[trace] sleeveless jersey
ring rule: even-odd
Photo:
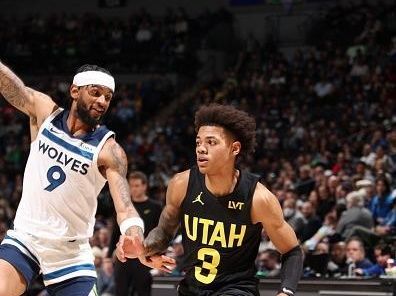
[[[30,152],[24,173],[22,197],[18,207],[14,223],[14,230],[25,233],[44,239],[65,240],[87,239],[92,236],[97,206],[97,197],[107,180],[99,172],[97,164],[98,155],[106,140],[115,134],[105,127],[101,126],[80,138],[70,134],[66,122],[69,112],[60,108],[50,115],[43,123],[40,128],[36,139],[31,143]]]
[[[196,166],[191,169],[186,197],[183,201],[181,207],[181,227],[185,257],[183,267],[186,274],[179,286],[179,291],[184,295],[209,295],[211,291],[217,291],[224,287],[236,287],[245,286],[252,290],[257,286],[255,262],[261,237],[262,224],[251,224],[251,213],[252,198],[259,178],[245,171],[241,171],[239,180],[233,192],[227,196],[217,197],[210,193],[205,184],[205,179]]]

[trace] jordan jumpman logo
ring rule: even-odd
[[[200,192],[200,193],[192,203],[194,203],[198,202],[202,204],[203,206],[204,204],[204,203],[201,199],[202,192]]]

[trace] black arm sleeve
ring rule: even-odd
[[[302,250],[299,245],[292,249],[286,253],[282,255],[281,266],[281,271],[280,275],[281,279],[281,287],[280,292],[290,295],[294,295],[296,291],[299,280],[302,274],[303,268],[303,254]]]

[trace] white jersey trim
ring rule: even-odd
[[[57,109],[46,118],[41,125],[38,131],[36,139],[32,142],[32,143],[36,141],[38,137],[42,132],[47,125],[47,123],[52,121],[57,115],[61,113],[64,109],[60,107],[57,108],[59,109]]]
[[[49,280],[45,280],[43,281],[45,286],[58,283],[73,278],[83,276],[85,276],[97,278],[97,274],[95,270],[77,270],[79,271],[72,272],[54,279]]]

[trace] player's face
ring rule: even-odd
[[[224,168],[228,168],[234,165],[235,159],[240,150],[240,142],[233,140],[229,134],[222,127],[214,126],[201,126],[196,137],[196,146],[197,164],[201,173],[215,173],[219,172]]]
[[[108,88],[103,86],[95,85],[87,85],[89,86],[79,87],[79,96],[77,100],[77,113],[80,119],[86,124],[93,127],[100,123],[100,122],[107,110],[113,96],[113,92]]]

